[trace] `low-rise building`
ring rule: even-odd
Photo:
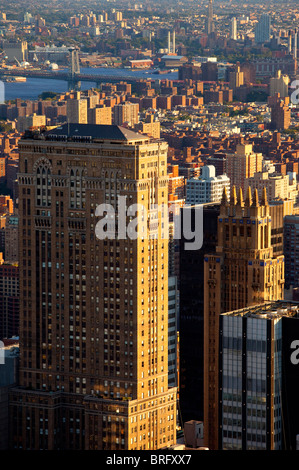
[[[264,187],[266,188],[269,202],[277,198],[293,200],[294,204],[296,202],[298,195],[298,187],[296,179],[290,177],[290,175],[284,175],[266,171],[254,173],[254,176],[249,178],[245,180],[245,190],[247,191],[248,186],[250,186],[253,192],[256,188],[260,197],[262,196],[262,192]]]
[[[216,176],[215,167],[211,165],[207,165],[202,167],[201,172],[201,176],[197,177],[187,180],[186,195],[186,205],[202,204],[210,202],[220,202],[223,194],[223,189],[226,188],[228,195],[230,191],[230,182],[229,178],[225,175]]]

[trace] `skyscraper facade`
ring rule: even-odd
[[[284,175],[274,172],[263,171],[255,173],[252,177],[246,179],[245,183],[245,187],[246,191],[250,185],[252,191],[256,189],[258,190],[259,198],[261,198],[262,194],[263,188],[266,188],[268,198],[269,202],[275,199],[279,198],[283,200],[292,200],[295,205],[298,195],[297,184],[296,180],[290,178],[290,175]]]
[[[261,172],[262,170],[263,155],[261,153],[257,153],[253,152],[252,144],[241,143],[236,146],[236,151],[233,153],[227,153],[226,158],[226,173],[230,180],[231,187],[236,186],[236,188],[242,188],[242,191],[245,192],[245,183],[247,178],[253,177],[256,172]]]
[[[19,335],[19,311],[20,305],[19,294],[20,296],[19,287],[19,268],[16,263],[15,265],[7,263],[0,265],[0,341],[4,338],[9,338]]]
[[[204,414],[203,410],[204,374],[204,297],[205,293],[204,278],[204,262],[205,254],[216,252],[217,240],[217,230],[218,218],[220,210],[220,204],[214,204],[210,203],[203,206],[203,243],[201,249],[194,251],[186,250],[184,235],[180,241],[180,302],[179,331],[180,351],[179,394],[180,412],[183,423],[192,420],[203,421]],[[196,206],[190,209],[194,213]],[[182,211],[182,217],[184,217],[184,211]]]
[[[231,89],[235,92],[236,88],[237,88],[241,87],[244,83],[244,74],[241,70],[240,66],[237,66],[235,70],[229,73],[229,84]]]
[[[170,387],[177,387],[178,383],[178,376],[177,372],[178,366],[178,351],[177,344],[178,322],[179,300],[178,281],[176,276],[169,276],[168,299],[168,320],[169,318],[168,327],[168,369],[169,373],[168,378],[168,383]]]
[[[297,254],[299,250],[299,215],[287,215],[284,219],[284,229],[283,233],[284,249],[285,260],[286,270],[286,287],[288,290],[291,286],[295,288],[299,286],[299,260]]]
[[[220,448],[228,450],[295,450],[298,432],[298,406],[297,391],[298,357],[297,348],[299,303],[289,301],[277,301],[264,303],[220,315],[219,358]]]
[[[275,96],[276,93],[279,93],[281,98],[286,98],[289,94],[288,88],[290,80],[288,76],[284,74],[285,75],[282,75],[280,70],[278,70],[275,77],[270,78],[270,96]]]
[[[5,261],[9,263],[17,263],[19,259],[18,248],[19,243],[18,236],[18,228],[19,218],[17,214],[11,214],[6,218],[5,233]]]
[[[258,43],[265,43],[270,41],[271,33],[271,20],[269,15],[267,14],[262,14],[260,19],[257,24],[255,28],[255,42]]]
[[[139,104],[137,103],[120,103],[122,104],[118,104],[113,107],[113,123],[117,125],[122,125],[126,123],[128,123],[131,127],[135,127],[133,126],[138,123]]]
[[[86,99],[80,97],[80,92],[76,92],[75,97],[73,98],[69,98],[67,101],[67,119],[69,123],[74,123],[87,124],[88,122],[88,103]]]
[[[283,298],[284,292],[284,256],[274,257],[271,242],[271,220],[269,207],[265,190],[260,201],[256,189],[252,197],[250,187],[244,201],[241,187],[237,198],[236,189],[232,188],[230,202],[224,192],[218,219],[218,243],[215,254],[205,256],[204,271],[204,287],[205,291],[204,306],[204,420],[206,445],[212,449],[217,449],[219,445],[218,437],[218,379],[219,365],[218,360],[219,314],[242,308],[269,300],[279,300]]]
[[[237,20],[234,16],[231,20],[230,27],[230,39],[235,40],[237,40]]]
[[[213,0],[209,0],[208,11],[208,15],[206,19],[206,24],[205,29],[207,34],[209,34],[213,33],[215,29],[214,25],[213,14]]]
[[[112,123],[112,108],[110,107],[103,106],[97,105],[96,107],[92,108],[88,108],[88,123],[91,124],[98,124],[111,125]]]
[[[186,193],[186,204],[191,205],[209,203],[209,202],[220,203],[223,192],[224,186],[229,194],[230,190],[230,180],[225,174],[216,176],[216,171],[214,166],[210,165],[206,165],[201,168],[201,176],[192,178],[187,180]]]
[[[10,397],[11,417],[11,447],[18,449],[86,449],[145,450],[166,447],[175,443],[176,425],[176,388],[168,388],[168,248],[167,237],[163,239],[163,225],[153,205],[168,205],[167,144],[116,126],[64,125],[40,134],[27,133],[20,143],[19,206],[21,247],[20,251],[21,281],[20,346],[21,356],[19,386],[13,389]],[[144,224],[138,225],[138,236],[129,236],[133,213],[121,215],[121,195],[126,199],[126,205],[141,204]],[[98,219],[107,207],[115,209],[114,223],[108,218]]]
[[[289,97],[281,98],[280,97],[279,93],[275,93],[274,97],[269,97],[269,106],[271,109],[271,125],[270,123],[271,128],[280,131],[284,129],[289,129],[291,122],[291,109],[289,104],[290,100]]]

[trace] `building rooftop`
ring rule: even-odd
[[[204,182],[216,182],[225,181],[225,182],[229,181],[228,175],[224,174],[222,175],[207,177],[201,176],[203,175],[193,177],[186,181],[189,182],[199,182],[197,183]]]
[[[76,141],[80,142],[109,141],[125,142],[132,141],[148,141],[149,137],[117,125],[105,125],[83,124],[68,123],[54,128],[48,129],[47,128],[33,129],[29,130],[24,133],[23,139],[35,139],[56,141]]]
[[[236,316],[253,317],[267,319],[279,319],[283,317],[288,317],[299,318],[299,302],[293,301],[288,301],[280,300],[282,301],[265,302],[265,303],[229,312],[224,313],[221,315],[230,316]]]
[[[185,56],[177,55],[165,55],[160,59],[165,60],[181,60],[186,58]]]

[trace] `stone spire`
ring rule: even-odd
[[[263,187],[261,202],[261,205],[266,206],[268,205],[267,192],[265,187]]]
[[[237,187],[233,186],[231,192],[230,205],[235,206],[237,203],[237,197],[236,188]]]
[[[248,185],[246,197],[245,204],[248,207],[250,207],[252,203],[252,198],[251,187],[249,186]]]
[[[221,201],[221,205],[224,206],[226,206],[228,204],[228,200],[227,189],[225,185],[223,188],[222,198]]]
[[[245,205],[244,204],[243,199],[243,192],[241,187],[239,187],[238,198],[237,204],[241,206]]]
[[[255,189],[254,192],[252,204],[252,206],[257,207],[259,206],[259,202],[258,191],[259,190]]]

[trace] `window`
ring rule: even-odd
[[[51,205],[51,174],[49,166],[45,162],[37,168],[36,177],[36,202],[37,206],[41,206],[46,207]]]
[[[85,170],[81,169],[72,169],[70,172],[70,207],[80,209],[85,208],[85,182],[83,178],[83,171]]]

